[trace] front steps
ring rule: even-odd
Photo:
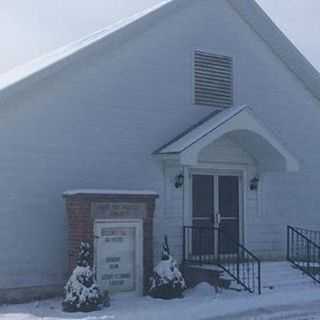
[[[203,266],[195,265],[183,265],[182,268],[183,274],[186,281],[188,287],[193,287],[202,282],[206,282],[210,284],[216,288],[221,288],[228,289],[230,286],[232,281],[229,277],[225,277],[225,274],[223,270],[217,266],[213,265],[201,265]]]
[[[262,278],[262,290],[277,290],[308,287],[315,284],[315,282],[301,271],[293,267],[293,265],[288,262],[266,262],[262,264],[262,272],[261,270]]]
[[[295,268],[288,262],[263,262],[261,265],[262,293],[272,290],[280,291],[294,289],[304,288],[312,286],[316,283],[301,271]],[[237,291],[245,291],[240,285],[220,268],[214,265],[184,265],[183,271],[189,287],[193,287],[201,282],[205,282],[209,283],[217,288],[222,288]]]

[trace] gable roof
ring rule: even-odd
[[[306,58],[290,40],[286,36],[273,22],[271,19],[257,3],[253,0],[227,0],[234,9],[269,46],[272,50],[293,73],[303,82],[306,87],[316,98],[320,99],[320,73]]]
[[[186,130],[164,145],[155,151],[154,154],[177,154],[182,152],[201,139],[231,119],[236,115],[248,107],[244,104],[243,106],[235,107],[228,108],[223,111],[219,110],[214,111],[194,125]]]
[[[106,38],[117,35],[122,31],[127,30],[139,22],[143,23],[148,18],[153,19],[161,16],[162,11],[169,12],[174,9],[180,4],[185,4],[195,0],[164,0],[161,3],[121,21],[111,26],[94,33],[77,41],[73,42],[50,53],[23,65],[19,66],[0,76],[0,93],[20,82],[27,80],[37,74],[70,58],[84,49]],[[231,6],[268,45],[271,49],[299,79],[303,82],[306,87],[314,96],[320,100],[320,74],[280,30],[272,21],[258,4],[253,0],[226,0]]]
[[[266,128],[254,114],[248,106],[244,106],[232,107],[219,112],[215,112],[210,115],[154,152],[154,154],[165,158],[171,155],[178,155],[180,163],[189,165],[196,164],[199,159],[199,155],[201,151],[215,141],[226,135],[232,136],[236,143],[251,154],[260,164],[260,169],[264,168],[264,170],[269,171],[285,170],[288,171],[298,171],[299,167],[299,163],[295,158],[271,131]]]
[[[21,81],[25,80],[34,75],[46,69],[59,63],[81,51],[102,40],[114,35],[130,26],[146,17],[159,13],[161,8],[165,7],[169,4],[179,0],[163,0],[162,2],[152,7],[131,16],[125,19],[123,19],[112,25],[97,31],[82,38],[50,52],[49,54],[46,54],[16,67],[1,75],[0,76],[0,92]]]

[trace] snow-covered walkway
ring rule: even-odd
[[[238,313],[234,315],[228,315],[208,318],[204,320],[281,320],[320,320],[319,300],[315,302],[313,302],[301,305],[289,305],[277,307],[272,307],[260,308],[242,313]]]
[[[272,285],[273,289],[264,288],[264,293],[260,296],[242,292],[226,291],[216,294],[214,289],[206,284],[201,284],[193,290],[187,291],[184,299],[166,301],[153,299],[148,297],[138,298],[120,296],[114,297],[111,302],[111,307],[98,312],[87,314],[69,314],[61,312],[61,300],[57,299],[28,304],[4,306],[0,307],[0,320],[37,320],[41,319],[52,320],[78,319],[93,320],[106,320],[110,319],[129,320],[157,320],[172,319],[176,320],[219,319],[229,320],[233,319],[264,320],[271,319],[320,320],[320,286],[307,279],[296,270],[292,270],[290,274],[285,270],[290,267],[285,263],[263,264],[265,272],[264,286]]]

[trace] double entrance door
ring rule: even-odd
[[[224,255],[235,254],[237,249],[236,242],[239,243],[239,231],[240,193],[240,177],[238,176],[193,174],[192,177],[192,215],[193,231],[192,242],[193,254],[197,255],[202,254],[215,256],[220,255]]]

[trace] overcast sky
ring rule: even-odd
[[[124,17],[128,16],[162,1],[159,0],[29,0],[0,0],[0,19],[1,23],[0,34],[0,73],[7,71],[16,65],[24,63],[38,56],[48,52],[71,41],[76,40],[94,31],[105,27]],[[320,70],[320,21],[319,17],[320,7],[320,0],[256,0],[264,8],[271,17],[316,67]]]

